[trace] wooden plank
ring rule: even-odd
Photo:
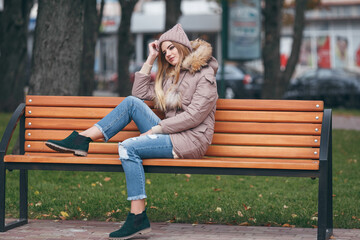
[[[222,133],[243,133],[266,134],[284,134],[307,135],[321,135],[321,124],[304,124],[282,123],[258,123],[236,122],[215,122],[215,132]],[[32,129],[75,130],[84,130],[94,125],[98,120],[93,119],[89,120],[85,119],[48,119],[26,118],[26,129]],[[132,122],[122,130],[124,131],[137,131],[136,123]]]
[[[46,106],[69,107],[96,107],[115,108],[119,104],[126,98],[122,97],[104,97],[90,96],[92,97],[84,96],[49,96],[31,95],[27,95],[26,98],[26,106]],[[154,105],[152,101],[145,101],[152,109]]]
[[[284,111],[323,111],[324,106],[322,101],[285,100],[272,100],[250,99],[219,99],[217,103],[217,109],[242,110],[261,110]],[[80,107],[105,107],[114,108],[125,98],[121,97],[98,97],[90,96],[92,97],[76,96],[44,96],[28,95],[26,98],[26,104],[30,106],[54,106],[73,107],[71,106]],[[147,101],[145,102],[153,108],[153,102]]]
[[[27,129],[25,132],[25,140],[32,141],[46,141],[50,139],[55,140],[61,140],[65,138],[72,133],[72,130],[47,130],[31,129]],[[136,137],[140,135],[140,131],[121,131],[116,135],[109,140],[109,142],[120,142],[125,140],[129,138]],[[103,140],[97,140],[97,142],[103,142]]]
[[[283,135],[275,135],[253,134],[227,134],[215,133],[213,137],[212,144],[221,145],[227,145],[260,146],[275,146],[312,147],[320,147],[320,136],[305,136]]]
[[[75,156],[71,153],[67,153],[51,152],[25,152],[25,154],[23,155],[30,156],[42,156],[59,157],[71,157]],[[98,158],[114,158],[119,159],[119,155],[117,154],[93,154],[91,153],[87,155],[87,157]],[[81,156],[80,158],[82,158]]]
[[[319,170],[319,161],[315,160],[292,160],[270,159],[237,159],[215,158],[209,158],[205,159],[143,159],[143,166],[161,166],[184,167],[207,167],[230,168],[247,168],[270,169],[316,170]],[[121,165],[121,161],[118,158],[108,159],[89,157],[65,157],[37,156],[15,155],[6,155],[4,161],[8,163],[51,163],[58,164],[56,163],[77,164],[96,164],[117,165]]]
[[[318,101],[296,100],[277,100],[247,99],[219,99],[217,102],[217,109],[226,110],[248,110],[253,111],[253,110],[257,111],[262,110],[277,111],[315,111],[322,112],[324,108],[324,104],[323,101]]]
[[[99,121],[101,119],[60,119],[40,118],[26,118],[25,125],[26,129],[53,129],[74,130],[85,130],[89,128]],[[136,131],[137,129],[136,124],[132,121],[122,130],[127,131]]]
[[[259,123],[237,122],[215,122],[215,132],[220,133],[242,133],[265,134],[284,134],[307,135],[317,135],[317,136],[321,135],[321,124],[309,124],[279,123]]]
[[[309,159],[319,159],[319,148],[289,147],[265,147],[243,146],[233,146],[215,145],[211,145],[205,155],[207,156],[224,157],[239,157],[262,158],[289,158],[300,159],[304,158]],[[89,144],[89,153],[104,154],[118,154],[118,143],[93,143],[95,142]],[[25,152],[56,152],[46,146],[45,142],[35,141],[25,141]]]
[[[313,148],[279,147],[265,147],[243,146],[235,146],[215,145],[211,145],[206,153],[206,156],[225,157],[233,157],[256,158],[290,158],[299,159],[304,158],[319,159],[319,148]]]
[[[229,111],[217,110],[214,118],[218,121],[222,121],[239,122],[237,121],[246,122],[277,122],[282,123],[280,122],[295,123],[322,123],[323,113],[321,112],[281,112],[273,111],[275,112],[255,111]]]
[[[37,118],[72,118],[95,119],[100,119],[104,117],[115,108],[89,108],[81,107],[83,108],[77,107],[45,107],[31,106],[27,106],[25,111],[26,117]],[[160,118],[164,118],[164,114],[160,111],[155,109],[153,110]]]
[[[104,154],[117,154],[118,152],[118,143],[96,143],[92,142],[89,146],[89,153]],[[37,141],[25,141],[25,151],[28,152],[56,152],[45,145],[45,142]]]
[[[277,135],[253,134],[229,134],[215,133],[213,139],[212,143],[219,145],[245,145],[252,146],[250,145],[259,146],[291,146],[314,147],[320,147],[320,136],[311,136]],[[61,140],[65,138],[70,135],[72,131],[66,130],[46,130],[28,129],[25,133],[25,139],[29,141],[45,141],[49,139],[56,140]],[[136,131],[122,131],[109,140],[109,142],[120,142],[132,137],[136,137],[140,135],[140,132]],[[102,140],[97,140],[98,142],[102,142]]]

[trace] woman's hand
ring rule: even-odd
[[[142,136],[153,134],[152,129],[151,129],[146,132],[139,135]]]
[[[148,57],[146,61],[147,64],[152,65],[153,65],[154,62],[157,57],[158,57],[159,53],[159,47],[158,40],[154,40],[156,41],[149,43],[148,47],[149,49],[149,53]]]

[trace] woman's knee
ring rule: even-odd
[[[131,138],[124,141],[120,143],[119,144],[118,149],[119,157],[121,161],[131,160],[134,161],[135,149],[133,145],[132,147],[132,142],[135,141],[136,141],[136,136],[135,138]],[[132,158],[129,157],[132,156]]]

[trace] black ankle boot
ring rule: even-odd
[[[74,155],[81,156],[87,156],[88,149],[89,147],[89,143],[93,141],[92,140],[91,138],[80,135],[79,134],[78,132],[74,131],[68,137],[60,141],[56,140],[48,140],[45,144],[50,148],[56,151],[61,152],[67,152],[74,153]]]
[[[118,230],[109,234],[109,239],[128,239],[138,234],[142,234],[147,233],[151,231],[150,224],[150,223],[146,214],[146,210],[139,214],[136,215],[132,213],[129,213],[125,222],[123,226]]]

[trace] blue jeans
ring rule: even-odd
[[[148,135],[131,138],[119,143],[119,156],[125,173],[127,186],[128,200],[137,200],[146,198],[145,187],[145,178],[144,169],[142,163],[142,159],[151,158],[173,158],[172,150],[173,146],[169,134],[151,134],[153,135]],[[134,121],[141,133],[143,133],[149,130],[160,122],[159,117],[141,100],[131,96],[126,98],[113,110],[95,125],[103,134],[106,142],[125,127],[132,120]]]

